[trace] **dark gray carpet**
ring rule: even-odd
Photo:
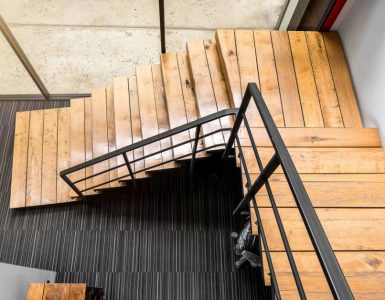
[[[269,291],[260,285],[258,272],[250,268],[235,271],[230,232],[240,226],[240,220],[233,218],[231,212],[240,197],[240,175],[234,166],[234,162],[224,162],[214,157],[210,163],[197,164],[195,189],[190,194],[188,184],[188,173],[184,170],[171,171],[140,182],[137,195],[130,187],[96,197],[85,203],[15,210],[9,211],[9,199],[11,164],[15,111],[64,106],[64,102],[0,102],[0,147],[0,262],[57,271],[57,282],[84,282],[89,285],[103,288],[108,299],[251,299],[261,299],[270,296]]]

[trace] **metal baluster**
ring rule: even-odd
[[[137,184],[135,176],[132,169],[126,153],[127,152],[123,152],[122,154],[123,156],[127,167],[131,178],[132,178],[133,182],[133,185],[136,192],[137,190]]]
[[[195,137],[193,148],[192,151],[192,158],[190,164],[189,172],[190,180],[190,189],[192,189],[194,181],[194,170],[196,154],[198,144],[199,140],[199,137],[201,129],[201,125],[196,126]]]

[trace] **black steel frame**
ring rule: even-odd
[[[228,156],[235,142],[239,153],[242,165],[246,174],[248,191],[233,213],[236,213],[251,201],[253,202],[253,208],[257,217],[257,223],[261,239],[264,246],[266,256],[271,273],[272,285],[276,299],[281,299],[268,245],[260,216],[259,208],[255,196],[260,189],[265,185],[275,217],[296,284],[301,299],[306,299],[306,295],[301,280],[287,237],[268,179],[280,165],[281,166],[305,225],[329,285],[331,291],[335,299],[354,299],[352,293],[329,242],[325,232],[320,222],[303,184],[287,149],[270,113],[255,83],[249,83],[240,107],[223,156],[225,160]],[[246,116],[246,111],[251,99],[252,98],[257,108],[274,149],[276,152],[264,168]],[[252,183],[249,175],[245,158],[243,154],[242,147],[238,135],[238,131],[243,123],[246,128],[247,134],[260,169],[260,176]]]
[[[233,214],[237,213],[251,201],[257,218],[257,224],[259,232],[260,257],[262,257],[262,244],[265,252],[270,272],[274,299],[281,299],[279,288],[273,265],[268,243],[261,219],[260,212],[256,198],[258,191],[265,185],[273,211],[295,281],[300,298],[306,300],[306,295],[285,230],[274,196],[269,184],[269,179],[276,169],[281,166],[309,235],[329,285],[331,291],[335,299],[354,299],[351,291],[320,222],[293,162],[272,117],[255,83],[249,83],[239,109],[229,109],[223,110],[125,147],[93,159],[60,172],[60,176],[77,194],[80,198],[85,199],[84,192],[117,180],[131,179],[135,184],[135,174],[150,170],[164,164],[188,158],[190,159],[190,176],[192,176],[194,169],[196,154],[203,151],[212,150],[219,147],[225,147],[222,159],[228,159],[233,146],[237,147],[242,166],[246,176],[248,191],[235,209]],[[275,151],[274,155],[267,164],[263,166],[246,114],[251,98],[256,106]],[[177,144],[133,160],[129,161],[127,153],[194,128],[195,128],[195,137]],[[136,162],[175,148],[188,143],[193,143],[192,152],[139,170],[133,170],[131,166]],[[240,127],[244,125],[260,170],[260,176],[252,183],[238,134]],[[72,173],[121,155],[124,159],[125,163],[112,167],[97,173],[72,182],[69,177]],[[128,174],[81,190],[76,187],[77,183],[124,166],[128,167]],[[201,135],[201,127],[208,123],[231,115],[236,115],[233,128],[221,128],[206,134]],[[198,141],[214,134],[226,131],[231,131],[227,143],[213,145],[208,147],[204,147],[198,150]]]

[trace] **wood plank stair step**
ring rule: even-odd
[[[215,43],[213,40],[207,41],[196,41],[188,42],[187,45],[190,67],[196,95],[197,107],[200,117],[203,117],[223,109],[231,107],[227,94],[223,75],[219,63],[219,59],[216,49],[214,52]],[[207,134],[211,132],[222,128],[226,128],[231,122],[231,118],[223,118],[223,120],[216,120],[202,126],[202,130],[203,134]],[[210,147],[224,143],[224,136],[221,132],[207,137],[204,140],[205,147]],[[223,149],[223,147],[219,147],[216,149]],[[218,98],[222,95],[221,99]]]
[[[279,128],[279,131],[287,147],[340,147],[363,147],[365,148],[374,147],[378,148],[382,146],[379,134],[378,129],[374,128]],[[272,146],[265,128],[251,128],[254,140],[258,147],[268,147]],[[242,146],[252,146],[246,130],[241,130],[239,135]]]
[[[143,139],[151,137],[164,131],[168,126],[168,118],[165,114],[165,104],[163,90],[160,79],[161,78],[160,67],[161,66],[150,65],[146,66],[140,66],[136,68],[139,106],[142,134]],[[145,167],[148,168],[169,160],[172,156],[172,151],[168,151],[145,159]],[[166,148],[171,144],[170,139],[156,142],[144,147],[144,155],[151,154]],[[165,168],[175,168],[174,164],[169,165],[162,165],[151,168],[151,171],[162,170]]]
[[[352,291],[356,299],[381,299],[385,297],[385,288],[382,283],[384,270],[385,252],[381,251],[367,251],[363,252],[336,252],[337,259]],[[293,255],[297,265],[306,294],[309,299],[333,299],[329,288],[316,255],[314,252],[294,252]],[[291,273],[286,253],[282,252],[273,252],[272,257],[279,287],[281,291],[281,295],[283,299],[299,299],[298,293],[296,289],[294,279]],[[270,281],[269,270],[265,274],[265,282],[270,286]],[[267,261],[264,256],[264,266],[267,266]]]
[[[385,153],[382,148],[288,148],[290,154],[297,169],[300,174],[333,174],[337,173],[352,174],[374,174],[385,173]],[[251,147],[244,147],[243,150],[249,172],[259,174],[259,169],[253,151]],[[259,151],[263,164],[266,165],[273,155],[274,151],[271,147],[259,148]],[[282,173],[280,166],[275,172]]]

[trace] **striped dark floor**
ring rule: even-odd
[[[65,102],[0,102],[0,152],[0,262],[57,271],[57,282],[84,282],[91,286],[102,287],[109,299],[261,299],[269,296],[269,291],[259,285],[259,277],[256,271],[250,268],[235,271],[230,232],[240,226],[240,220],[232,218],[231,212],[240,197],[240,175],[231,161],[226,163],[214,157],[210,163],[198,164],[196,172],[196,185],[192,193],[189,192],[187,171],[182,169],[158,175],[140,183],[138,193],[129,188],[98,196],[86,203],[15,210],[9,211],[10,178],[12,159],[14,121],[15,111],[64,106]]]

